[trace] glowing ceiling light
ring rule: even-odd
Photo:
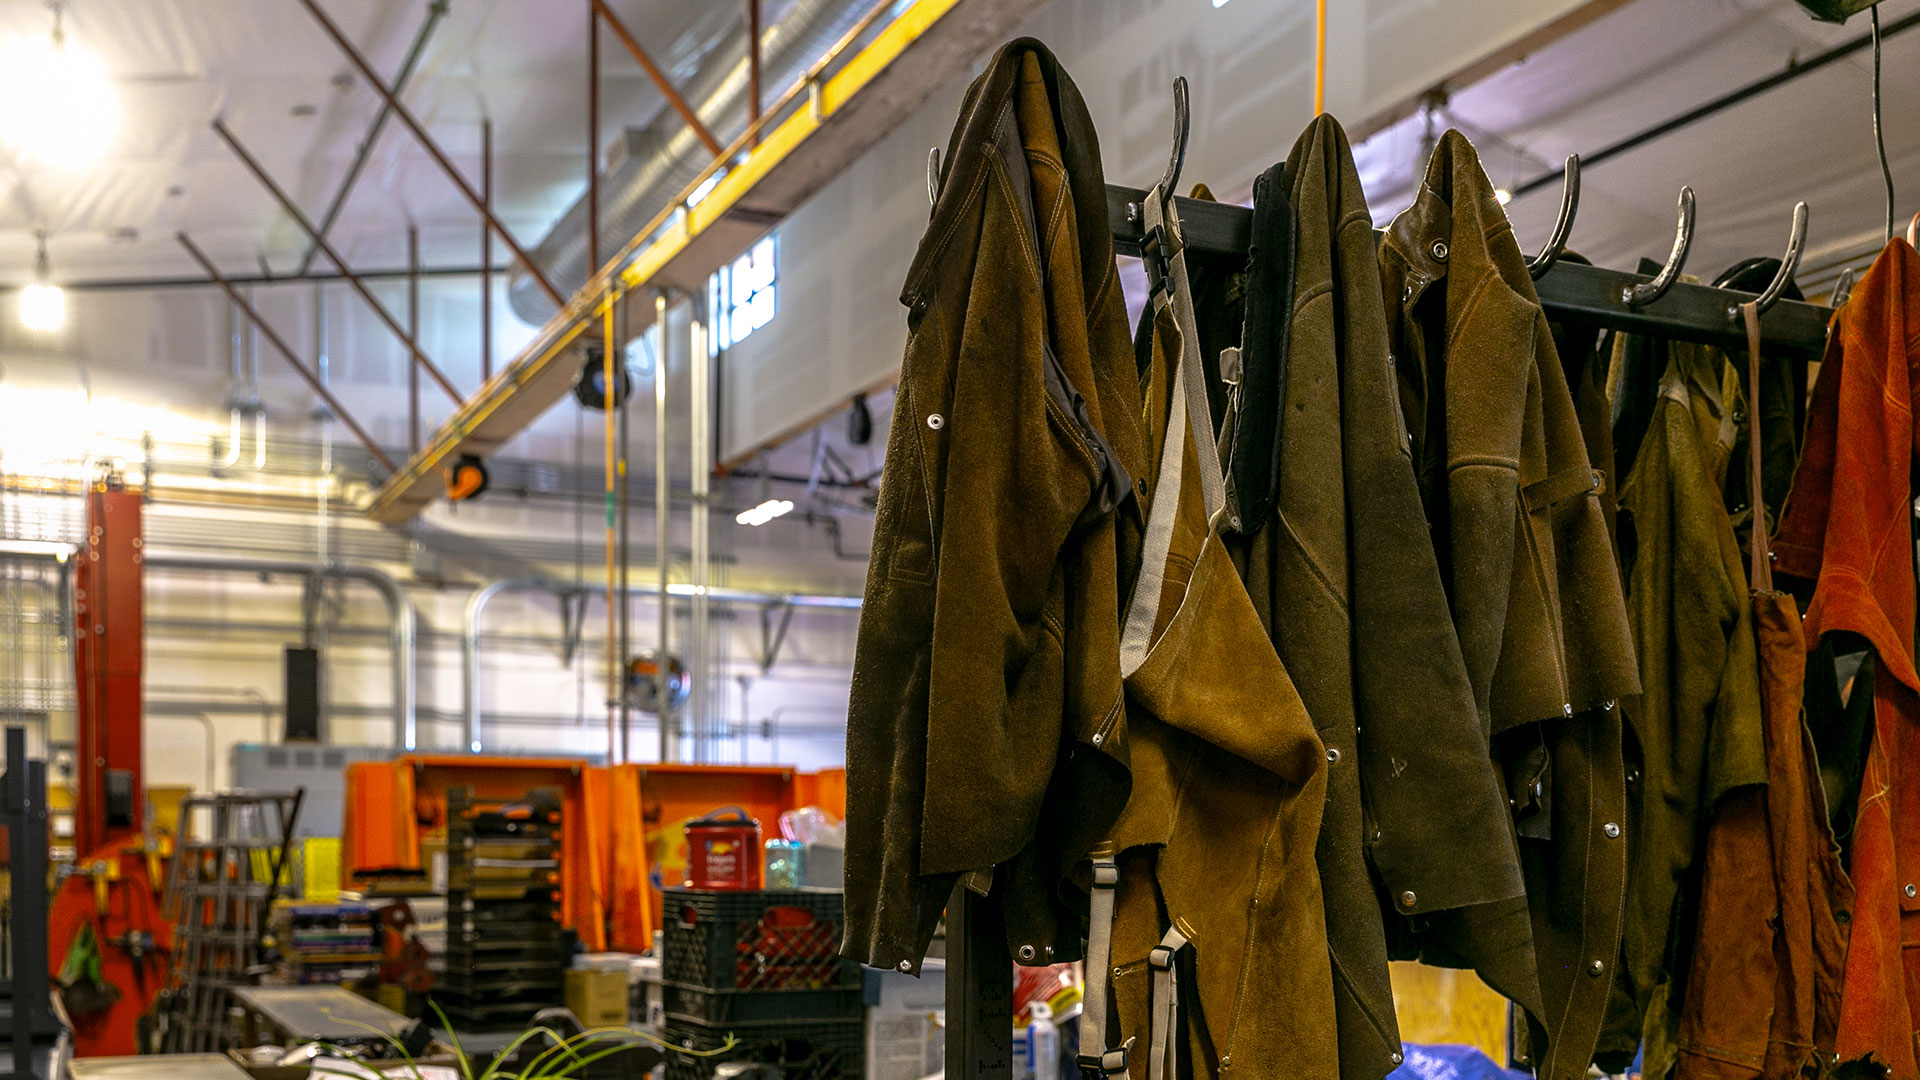
[[[57,331],[64,325],[65,313],[65,292],[58,286],[34,283],[22,289],[20,300],[20,317],[23,326],[29,330],[42,331]]]
[[[769,499],[754,507],[743,511],[736,515],[736,522],[744,525],[761,526],[791,511],[795,505],[789,500]]]
[[[36,231],[38,247],[35,280],[20,292],[20,319],[25,328],[36,331],[57,331],[64,325],[66,310],[64,290],[50,282],[50,267],[44,230]]]
[[[690,209],[696,206],[710,194],[726,175],[728,171],[725,167],[717,170],[700,183],[687,197],[685,205]]]
[[[61,20],[62,4],[53,4],[55,19],[51,38],[16,40],[0,51],[0,138],[25,158],[56,166],[76,166],[94,159],[106,148],[117,126],[119,112],[117,94],[97,58],[67,42]]]
[[[1508,205],[1513,197],[1511,192],[1507,189],[1503,188],[1497,188],[1494,193],[1497,202],[1503,206]]]

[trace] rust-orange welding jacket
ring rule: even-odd
[[[847,742],[846,951],[872,965],[916,972],[954,885],[962,876],[1001,902],[1012,954],[1039,964],[1078,958],[1085,926],[1087,896],[1061,897],[1064,876],[1111,827],[1130,791],[1118,646],[1122,567],[1137,566],[1141,516],[1130,477],[1144,473],[1138,392],[1114,254],[1098,145],[1081,94],[1044,46],[1024,38],[1002,48],[969,90],[947,151],[936,204],[903,290],[909,330],[885,461],[852,679]]]
[[[1776,537],[1777,571],[1816,582],[1802,628],[1810,648],[1828,634],[1855,634],[1874,650],[1873,729],[1850,840],[1850,871],[1856,895],[1847,949],[1836,1050],[1844,1061],[1872,1053],[1899,1080],[1920,1078],[1915,1042],[1920,1018],[1920,726],[1920,684],[1914,666],[1915,584],[1912,501],[1916,443],[1916,366],[1920,364],[1920,257],[1903,240],[1894,238],[1885,248],[1834,318],[1810,405],[1803,454]]]
[[[1152,353],[1142,381],[1150,445],[1155,449],[1142,566],[1128,609],[1120,650],[1129,703],[1128,752],[1135,772],[1132,798],[1102,853],[1119,855],[1109,962],[1092,970],[1104,949],[1090,948],[1088,981],[1109,979],[1115,1030],[1104,1033],[1105,1050],[1133,1040],[1127,1073],[1134,1077],[1338,1077],[1332,977],[1315,850],[1326,794],[1325,751],[1221,540],[1224,486],[1183,265],[1174,259],[1152,328]],[[1148,195],[1147,223],[1156,225],[1158,195]],[[1091,1053],[1089,1027],[1082,1026],[1082,1055]],[[1167,964],[1183,973],[1178,989]],[[1092,933],[1104,932],[1096,909]]]

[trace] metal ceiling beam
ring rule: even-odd
[[[493,297],[492,260],[492,231],[483,223],[481,230],[481,376],[483,384],[492,378],[492,301]],[[481,125],[482,163],[482,192],[483,200],[491,213],[493,193],[492,121],[484,118]]]
[[[392,473],[397,467],[366,431],[280,336],[252,306],[237,287],[222,275],[207,255],[183,232],[176,232],[176,238],[213,281],[221,286],[235,306],[247,316],[290,365],[333,412],[360,440],[383,468]]]
[[[390,107],[383,104],[359,146],[347,173],[321,219],[316,235],[321,238],[328,235],[367,162],[392,112]],[[439,21],[448,12],[449,0],[429,0],[427,16],[416,35],[394,83],[395,94],[402,93],[413,75],[421,56]],[[309,245],[298,266],[297,274],[306,274],[319,250],[319,243]]]
[[[661,92],[669,104],[700,140],[717,157],[724,149],[687,102],[604,0],[592,0],[593,7]]]
[[[709,275],[752,245],[949,81],[965,74],[978,58],[1039,8],[1032,0],[914,0],[861,48],[854,49],[898,4],[882,0],[687,186],[678,199],[637,234],[536,336],[509,366],[458,410],[411,460],[378,491],[368,513],[385,524],[407,521],[444,493],[440,471],[464,453],[483,457],[522,431],[568,393],[579,368],[575,347],[589,323],[603,314],[613,273],[626,296],[657,288],[703,292]],[[648,304],[629,306],[629,334],[638,335],[655,321]],[[688,198],[725,164],[731,166],[697,205],[687,206]]]
[[[488,205],[459,172],[421,124],[399,101],[395,92],[380,78],[367,61],[319,5],[318,0],[300,0],[361,75],[377,92],[459,191],[499,234],[504,242],[555,304],[565,305],[565,300],[540,268],[493,213]]]
[[[413,362],[424,368],[451,399],[457,403],[463,399],[445,375],[421,350],[415,336],[402,327],[351,269],[342,255],[326,240],[322,231],[311,223],[224,123],[216,117],[211,126],[252,174],[337,268],[341,274],[384,324],[409,349]],[[417,280],[417,266],[409,266],[409,281]]]
[[[600,77],[599,18],[591,9],[588,13],[587,71],[587,122],[588,134],[586,150],[587,190],[586,200],[589,264],[597,269],[599,265],[600,164],[598,150],[601,132],[600,117]]]

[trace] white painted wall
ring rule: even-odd
[[[1185,74],[1191,89],[1191,134],[1182,185],[1205,180],[1221,198],[1242,198],[1259,172],[1283,158],[1312,116],[1314,4],[1307,0],[1135,0],[1053,0],[1020,30],[1050,46],[1079,86],[1101,138],[1102,158],[1108,182],[1149,187],[1164,170],[1170,146],[1172,78]],[[724,458],[738,457],[895,374],[905,342],[905,319],[897,293],[927,220],[925,169],[928,148],[948,141],[965,84],[959,82],[940,93],[781,224],[779,252],[780,310],[772,322],[727,353],[719,448]],[[1342,0],[1328,4],[1327,111],[1354,124],[1583,5],[1579,0]]]

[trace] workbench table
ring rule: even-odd
[[[250,1080],[248,1074],[224,1054],[201,1053],[187,1054],[78,1058],[68,1064],[72,1080]]]
[[[331,985],[237,987],[232,992],[247,1013],[250,1037],[263,1034],[277,1036],[282,1045],[310,1042],[335,1043],[388,1036],[401,1037],[415,1021],[345,989]],[[265,1023],[266,1031],[255,1030],[256,1017]]]

